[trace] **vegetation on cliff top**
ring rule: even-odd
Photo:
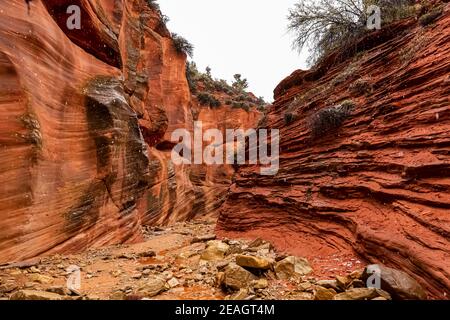
[[[207,67],[205,73],[199,71],[195,63],[196,62],[187,62],[186,67],[186,74],[191,92],[197,99],[201,105],[213,107],[218,107],[224,105],[228,105],[234,108],[240,108],[248,111],[253,108],[256,108],[262,112],[267,104],[262,97],[257,98],[253,94],[246,91],[248,87],[248,83],[247,79],[243,78],[241,74],[235,74],[233,83],[230,85],[226,80],[213,78],[211,72],[211,68]]]
[[[178,53],[186,54],[188,56],[192,58],[193,56],[194,50],[194,46],[187,40],[183,37],[175,33],[172,33],[172,38],[175,48],[176,49]]]
[[[300,51],[307,46],[310,48],[310,63],[313,64],[319,61],[334,50],[338,48],[345,50],[351,50],[354,42],[366,33],[371,31],[367,26],[369,20],[374,13],[370,6],[375,5],[381,9],[381,21],[383,25],[388,24],[394,21],[405,18],[414,14],[414,0],[320,0],[313,2],[308,2],[302,1],[296,4],[294,8],[289,11],[288,19],[289,21],[288,29],[296,35],[292,46]]]

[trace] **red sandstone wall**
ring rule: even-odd
[[[266,119],[269,128],[281,128],[281,169],[275,177],[260,176],[257,166],[249,166],[241,169],[228,199],[221,210],[217,231],[223,236],[242,237],[262,237],[272,241],[280,248],[310,259],[318,273],[328,274],[331,267],[341,269],[349,262],[352,268],[358,267],[355,261],[382,263],[407,271],[418,279],[429,291],[431,296],[443,298],[450,293],[450,78],[450,8],[447,3],[443,16],[436,23],[423,27],[413,19],[400,22],[361,40],[357,47],[362,51],[356,56],[345,60],[336,53],[315,70],[295,72],[281,83],[274,92],[276,100]],[[349,98],[355,102],[353,113],[340,129],[321,138],[312,139],[310,120],[317,111],[339,103]],[[357,92],[351,85],[363,78],[370,86],[369,92]],[[287,125],[283,116],[289,112],[297,119]]]
[[[185,74],[186,56],[175,51],[170,33],[161,21],[159,14],[149,8],[145,0],[50,0],[32,1],[29,13],[24,0],[0,1],[0,181],[0,262],[24,259],[54,252],[73,252],[95,246],[141,240],[141,223],[172,222],[208,212],[219,203],[213,195],[216,187],[215,173],[208,173],[206,181],[198,184],[190,169],[171,165],[167,150],[157,150],[156,146],[169,138],[172,131],[178,128],[192,129],[191,98]],[[82,30],[68,30],[66,8],[74,4],[81,8]],[[217,188],[224,189],[231,172],[226,171]]]

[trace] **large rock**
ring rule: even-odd
[[[34,282],[36,282],[42,284],[51,284],[54,280],[52,277],[43,275],[41,274],[33,274],[29,276],[29,279]]]
[[[274,268],[277,276],[280,279],[287,279],[300,276],[306,275],[312,272],[313,270],[309,264],[308,260],[304,258],[294,257],[295,256],[290,256],[275,264]]]
[[[156,276],[152,276],[147,279],[146,279],[145,283],[141,285],[137,291],[137,293],[146,297],[149,298],[153,297],[159,294],[165,290],[170,288],[170,287],[165,280],[160,277]]]
[[[240,289],[240,290],[229,297],[230,300],[245,300],[248,296],[248,289],[244,288],[242,289]]]
[[[316,286],[314,291],[314,299],[317,300],[332,300],[336,294],[337,294],[335,290],[330,288],[330,289],[320,286]]]
[[[33,290],[20,290],[10,295],[10,300],[63,300],[63,296],[62,296],[58,294],[49,292]]]
[[[252,281],[252,283],[251,284],[254,289],[264,289],[268,287],[269,287],[269,283],[267,279],[263,278],[260,279]]]
[[[380,278],[381,289],[382,289],[390,293],[394,299],[407,300],[423,300],[427,298],[427,294],[423,288],[418,282],[405,272],[380,265],[370,265],[365,269],[362,277],[366,284],[371,285],[368,280],[371,277],[379,276]],[[374,275],[373,271],[377,271]]]
[[[233,263],[231,263],[225,268],[224,275],[222,283],[225,287],[232,289],[237,290],[249,287],[253,280],[257,280],[257,277],[250,272],[243,268]]]
[[[262,270],[270,269],[272,265],[272,261],[268,259],[260,257],[244,255],[239,255],[237,256],[236,257],[236,264],[243,267],[258,269],[264,269]]]
[[[381,290],[374,288],[354,288],[346,291],[342,293],[340,293],[334,296],[334,300],[371,300],[378,297],[382,297],[386,299],[390,299],[390,297],[388,293],[384,292]]]
[[[316,282],[316,285],[329,289],[332,289],[336,291],[342,291],[342,290],[338,285],[337,280],[320,280]]]
[[[225,256],[229,248],[229,246],[225,243],[221,241],[217,240],[211,240],[213,241],[208,241],[207,246],[207,247],[203,253],[202,252],[201,259],[204,260],[209,261],[213,261],[222,260]]]

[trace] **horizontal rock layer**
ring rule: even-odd
[[[350,53],[334,54],[316,69],[309,71],[297,71],[281,83],[275,91],[276,101],[266,116],[265,122],[269,128],[280,128],[281,141],[280,170],[276,176],[260,176],[258,166],[242,167],[231,190],[231,194],[221,210],[218,225],[218,235],[230,237],[261,237],[271,241],[279,248],[310,259],[316,271],[321,272],[325,260],[330,265],[356,259],[383,264],[406,271],[426,287],[431,298],[448,298],[450,291],[450,130],[450,6],[446,4],[443,15],[434,23],[424,26],[411,19],[402,21],[370,35],[358,44],[359,52],[352,58]],[[319,110],[338,105],[345,100],[353,100],[353,110],[341,127],[315,136],[311,133]]]

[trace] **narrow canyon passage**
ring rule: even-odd
[[[189,56],[189,45],[166,27],[166,18],[153,0],[77,0],[83,32],[67,27],[67,8],[74,0],[47,0],[33,1],[13,0],[0,3],[0,180],[0,299],[194,299],[260,299],[329,300],[448,299],[450,292],[450,58],[450,4],[445,1],[432,1],[412,16],[365,35],[356,42],[354,50],[335,51],[309,70],[296,70],[275,88],[272,105],[247,90],[246,80],[237,75],[232,85],[198,69]],[[276,144],[272,130],[279,132],[278,170],[272,175],[262,174],[262,163],[229,164],[175,163],[172,152],[177,143],[172,137],[182,131],[194,139],[199,125],[226,138],[228,131],[267,130],[271,147]],[[369,265],[382,265],[384,290],[367,287]],[[81,272],[82,289],[66,289],[71,265]],[[204,139],[201,152],[212,144],[216,150],[228,150],[229,142]],[[249,153],[262,145],[244,140],[239,145]],[[190,144],[181,158],[197,151]],[[421,18],[436,11],[430,21]],[[405,287],[391,285],[400,281]]]

